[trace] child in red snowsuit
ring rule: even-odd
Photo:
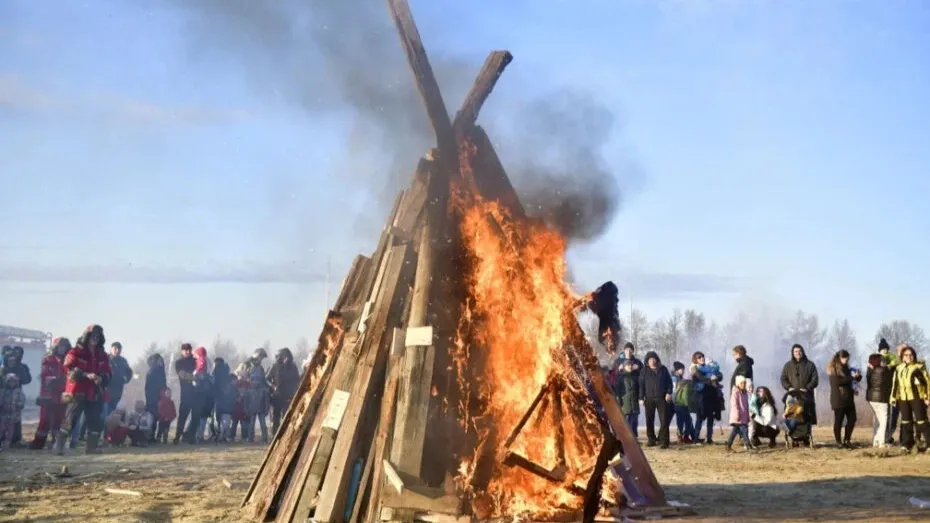
[[[229,437],[230,442],[234,441],[237,429],[241,424],[241,435],[243,442],[246,438],[246,425],[249,419],[249,416],[245,408],[245,396],[249,388],[249,381],[233,374],[229,379],[236,379],[237,396],[232,418],[232,425]]]
[[[29,447],[34,450],[40,450],[45,447],[48,436],[51,435],[52,441],[56,438],[64,416],[66,407],[60,400],[65,387],[66,373],[63,363],[64,357],[71,348],[71,344],[68,338],[57,337],[53,340],[47,354],[41,362],[40,383],[40,393],[35,402],[40,406],[39,421],[35,436]]]
[[[158,405],[158,415],[156,440],[163,443],[167,443],[169,431],[171,424],[177,417],[177,410],[175,404],[171,398],[171,390],[168,388],[164,388],[161,393]]]

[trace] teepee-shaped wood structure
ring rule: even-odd
[[[504,212],[485,217],[501,246],[519,251],[525,213],[486,133],[475,123],[481,107],[512,57],[507,51],[492,51],[456,117],[450,120],[406,0],[387,1],[437,139],[437,146],[421,159],[410,187],[399,195],[373,255],[356,257],[320,336],[317,349],[295,397],[243,501],[243,510],[252,520],[281,522],[466,521],[515,516],[501,509],[506,492],[490,493],[488,486],[504,471],[516,469],[576,498],[574,503],[543,513],[589,521],[609,504],[615,512],[626,507],[664,507],[665,496],[605,382],[592,350],[573,316],[555,357],[558,370],[524,400],[514,426],[498,426],[485,420],[462,422],[462,413],[487,411],[487,397],[467,389],[495,364],[474,349],[467,358],[455,355],[469,298],[464,273],[463,241],[452,199],[492,202]],[[546,465],[518,448],[520,438],[534,431],[548,431],[554,444],[554,461]],[[601,500],[602,481],[609,468],[617,486],[611,499]],[[566,458],[566,448],[572,448],[576,458]]]

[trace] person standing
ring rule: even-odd
[[[915,445],[915,433],[921,434],[925,443],[930,442],[930,422],[928,422],[928,407],[930,407],[930,375],[924,362],[918,361],[916,352],[913,347],[906,345],[899,352],[901,363],[895,368],[891,392],[892,399],[896,402],[900,412],[901,432],[901,444],[907,452],[911,452]]]
[[[663,449],[667,449],[670,443],[669,432],[670,419],[669,414],[672,401],[673,386],[671,376],[667,368],[661,364],[661,360],[656,352],[650,350],[645,357],[645,368],[641,371],[639,384],[641,404],[645,410],[647,437],[647,446],[652,447],[658,445]],[[657,437],[655,430],[655,420],[657,411],[659,419],[659,429]]]
[[[107,404],[107,411],[115,410],[123,395],[124,386],[130,382],[133,377],[133,373],[126,359],[121,356],[122,348],[121,343],[117,341],[112,344],[110,350],[110,364],[112,373],[112,377],[108,386],[109,398]]]
[[[248,384],[244,397],[244,406],[248,419],[245,426],[246,430],[246,440],[254,443],[256,421],[260,424],[263,444],[268,442],[268,434],[266,422],[270,400],[269,390],[262,362],[267,357],[267,353],[262,347],[254,351],[253,356],[241,364],[237,372]]]
[[[282,416],[286,413],[292,399],[298,388],[300,379],[300,372],[295,363],[291,351],[287,348],[281,348],[276,355],[276,360],[267,374],[267,380],[270,385],[272,413],[272,434],[277,434]]]
[[[159,407],[163,390],[167,390],[167,379],[164,361],[161,355],[157,353],[153,353],[147,359],[148,369],[146,373],[144,386],[146,409],[156,419],[160,419],[160,409]],[[162,441],[163,443],[167,443],[167,428],[164,438],[159,438],[156,429],[150,435],[150,442]]]
[[[851,437],[857,418],[854,400],[855,396],[853,384],[861,380],[861,375],[856,371],[852,371],[849,366],[849,352],[845,350],[836,351],[827,368],[830,385],[830,397],[831,407],[834,412],[834,433],[836,445],[842,448],[852,448]],[[845,419],[845,431],[843,425]]]
[[[891,388],[894,371],[888,367],[884,359],[880,353],[875,353],[869,356],[866,377],[866,398],[873,413],[873,430],[872,447],[885,447],[889,438],[889,429],[890,414],[889,403],[891,399]]]
[[[99,453],[98,445],[104,425],[102,415],[104,391],[111,377],[109,358],[104,349],[105,338],[102,326],[93,323],[87,327],[73,348],[69,350],[64,360],[64,367],[68,375],[63,400],[67,405],[65,417],[56,442],[55,451],[61,456],[64,452],[64,444],[68,440],[74,425],[83,413],[88,429],[86,453],[91,454]]]
[[[626,342],[621,356],[615,363],[620,403],[627,423],[634,437],[638,438],[639,404],[640,393],[639,380],[643,365],[635,356],[635,348],[632,342]]]
[[[780,381],[786,392],[798,391],[804,393],[805,401],[803,406],[806,419],[813,425],[817,425],[816,403],[814,397],[814,392],[819,383],[819,375],[815,364],[807,358],[804,348],[799,344],[794,344],[791,349],[791,359],[784,365],[781,375]]]
[[[691,406],[696,415],[696,420],[694,425],[696,440],[700,443],[700,433],[706,422],[706,444],[713,444],[713,434],[714,422],[720,415],[722,408],[720,399],[723,376],[715,366],[709,365],[704,354],[699,351],[693,353],[690,371],[694,393],[694,400]]]
[[[18,376],[20,387],[28,385],[32,380],[31,372],[29,366],[23,362],[24,350],[22,346],[14,346],[12,347],[6,346],[3,351],[4,361],[3,369],[1,373],[5,375],[12,373]],[[20,446],[22,443],[22,424],[21,420],[14,423],[13,427],[12,446]]]
[[[889,344],[885,338],[880,338],[878,348],[878,352],[882,357],[886,367],[891,370],[892,376],[895,369],[900,362],[898,358],[890,349]],[[897,428],[899,415],[898,405],[893,401],[889,402],[889,417],[886,442],[888,444],[894,444],[894,434]]]
[[[194,372],[196,369],[196,361],[193,355],[193,346],[189,343],[184,343],[181,347],[181,355],[175,362],[174,367],[180,383],[180,400],[178,420],[173,441],[174,445],[178,444],[185,433],[186,424],[196,401],[196,390],[194,384]]]
[[[203,437],[203,429],[206,424],[206,419],[212,412],[212,382],[208,367],[207,353],[205,347],[199,346],[193,351],[193,355],[195,364],[192,376],[193,389],[189,396],[188,401],[190,420],[184,434],[184,439],[186,443],[192,444],[200,442]],[[183,391],[182,387],[182,410],[184,404]]]
[[[41,362],[40,381],[40,393],[36,401],[40,408],[39,421],[34,438],[30,445],[31,450],[44,450],[49,434],[55,439],[61,426],[64,409],[61,400],[65,385],[66,377],[63,361],[66,354],[71,348],[71,344],[68,338],[54,338],[46,356]]]

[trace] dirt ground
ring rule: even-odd
[[[930,501],[930,455],[902,456],[895,452],[878,454],[868,449],[847,451],[829,448],[765,450],[756,454],[726,453],[720,444],[710,447],[674,447],[667,451],[646,449],[652,465],[670,500],[690,504],[699,514],[682,520],[690,522],[799,521],[930,521],[930,509],[913,508],[907,500],[912,496]],[[264,453],[261,445],[237,444],[223,447],[158,446],[144,449],[111,449],[105,455],[88,457],[80,453],[59,458],[48,452],[13,450],[0,452],[0,521],[35,522],[241,522],[238,505]],[[108,493],[106,488],[138,491],[141,497]],[[64,464],[68,466],[71,477],[57,477]],[[861,429],[859,435],[864,437],[868,429]]]

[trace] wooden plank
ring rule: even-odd
[[[424,102],[429,119],[435,133],[440,154],[440,160],[444,166],[451,169],[457,162],[457,147],[451,121],[420,36],[408,4],[406,0],[388,0],[388,6],[396,27],[410,67],[414,75],[417,88]]]
[[[435,360],[435,347],[433,343],[423,346],[407,347],[404,353],[401,373],[398,384],[397,411],[389,460],[401,471],[416,477],[420,477],[428,421]],[[448,197],[448,178],[436,167],[428,173],[429,205],[423,221],[419,247],[419,256],[414,279],[408,330],[429,325],[430,304],[434,294],[434,277],[439,278],[439,261],[444,240],[446,217],[446,207],[445,202]]]
[[[375,451],[371,459],[374,469],[365,521],[369,522],[374,521],[380,507],[381,494],[384,483],[384,477],[389,472],[384,469],[384,456],[389,455],[391,442],[390,437],[393,431],[394,421],[396,410],[396,398],[399,376],[401,369],[399,368],[404,350],[405,330],[395,327],[393,334],[392,346],[384,392],[382,399],[378,428],[373,446]]]
[[[489,137],[481,126],[474,126],[464,131],[468,139],[475,147],[476,151],[472,159],[472,171],[475,182],[482,196],[488,201],[499,201],[510,213],[512,217],[518,220],[526,219],[526,212],[501,162]]]
[[[484,103],[490,95],[503,71],[511,62],[513,58],[512,54],[507,51],[496,50],[490,53],[482,67],[472,87],[456,115],[453,124],[453,129],[458,132],[473,126]]]
[[[322,416],[314,416],[309,432],[304,432],[306,439],[296,461],[293,474],[284,486],[285,490],[275,518],[277,523],[287,523],[292,521],[294,514],[303,495],[309,479],[311,466],[317,454],[322,433]],[[354,361],[351,355],[354,351],[354,346],[362,342],[360,338],[352,338],[347,333],[343,346],[340,350],[340,357],[334,361],[334,366],[332,372],[328,373],[325,381],[321,380],[319,388],[320,398],[316,403],[317,409],[328,404],[337,387],[334,382],[346,373],[347,369],[354,365]],[[312,500],[315,491],[309,496]]]
[[[392,224],[396,228],[404,232],[407,236],[411,236],[414,232],[416,224],[421,216],[426,205],[428,192],[427,183],[429,171],[433,168],[434,161],[423,156],[419,161],[412,184],[404,193],[403,202]]]
[[[405,488],[401,494],[391,490],[385,490],[382,495],[382,503],[384,507],[453,515],[461,515],[461,501],[457,496],[445,494],[442,490],[421,487]]]
[[[305,433],[314,419],[325,387],[339,357],[344,341],[343,332],[338,323],[338,314],[330,310],[318,340],[317,348],[309,366],[302,377],[301,382],[271,446],[268,451],[243,500],[242,507],[254,501],[251,512],[256,519],[264,520],[289,469],[291,463],[300,450],[303,443]],[[326,343],[334,343],[333,347],[327,348]]]
[[[575,355],[583,366],[589,380],[594,399],[602,405],[608,423],[614,435],[620,443],[625,458],[638,481],[637,486],[647,500],[648,506],[660,506],[667,505],[666,495],[649,464],[644,452],[628,426],[619,404],[606,383],[597,358],[576,321],[572,325],[570,334]]]
[[[364,412],[373,406],[372,398],[377,382],[382,383],[389,354],[393,331],[387,328],[397,323],[406,305],[406,297],[415,265],[415,257],[412,247],[408,244],[394,246],[390,251],[391,267],[386,273],[385,279],[372,320],[371,336],[362,363],[358,366],[348,408],[332,454],[320,495],[320,502],[313,517],[318,521],[334,521],[341,518],[352,470],[352,465],[361,449],[360,440],[362,436],[360,427]]]

